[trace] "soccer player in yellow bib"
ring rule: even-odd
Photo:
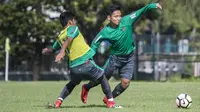
[[[55,42],[51,48],[44,48],[42,52],[44,54],[58,50],[60,50],[59,54],[56,57],[55,62],[60,62],[67,55],[69,59],[70,73],[71,80],[65,85],[58,99],[56,100],[55,107],[58,108],[60,107],[63,101],[72,91],[75,87],[77,85],[84,79],[85,79],[96,82],[97,84],[101,84],[103,92],[107,97],[109,100],[108,104],[107,102],[106,104],[108,108],[116,108],[120,107],[115,105],[115,104],[109,84],[106,78],[105,77],[103,69],[102,69],[96,65],[92,59],[95,53],[94,50],[89,47],[85,41],[83,36],[79,30],[79,28],[74,24],[76,23],[74,14],[68,11],[66,11],[62,13],[61,12],[60,19],[61,24],[64,28],[60,33]],[[82,99],[80,100],[84,101],[87,99]]]

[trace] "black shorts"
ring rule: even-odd
[[[71,80],[74,84],[78,84],[83,80],[97,81],[97,79],[98,79],[104,74],[104,70],[98,66],[97,66],[93,60],[89,60],[87,61],[83,64],[76,66],[77,67],[72,67],[70,70],[70,76]]]
[[[114,71],[117,70],[119,71],[119,74],[120,78],[123,78],[131,80],[133,76],[134,71],[135,55],[133,51],[132,53],[131,53],[127,55],[122,55],[118,56],[114,55],[110,55],[109,59],[107,63],[104,68],[105,68],[105,73],[106,77],[110,77],[112,76]]]

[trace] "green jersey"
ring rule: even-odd
[[[92,49],[96,51],[101,42],[106,40],[107,41],[111,43],[112,45],[110,50],[110,54],[113,55],[123,55],[130,54],[135,48],[134,41],[132,37],[132,28],[133,30],[132,24],[136,22],[142,15],[151,9],[156,8],[156,3],[152,3],[140,9],[135,12],[132,12],[131,14],[124,16],[121,20],[119,25],[115,28],[110,27],[110,25],[109,24],[104,27],[97,35],[93,41],[91,47]]]

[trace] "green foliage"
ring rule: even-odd
[[[148,4],[149,3],[156,2],[156,0],[97,0],[63,0],[59,1],[39,0],[13,0],[7,3],[1,3],[0,6],[0,46],[0,61],[2,67],[4,65],[4,59],[4,42],[6,37],[9,37],[11,40],[11,55],[17,55],[24,54],[21,59],[25,59],[29,56],[33,58],[35,54],[41,53],[41,49],[48,43],[50,39],[54,39],[57,35],[57,34],[61,29],[58,19],[50,19],[49,16],[45,12],[46,10],[61,12],[65,9],[71,10],[75,12],[77,16],[78,24],[81,30],[88,41],[90,43],[95,36],[103,25],[107,24],[106,17],[106,10],[109,4],[114,3],[118,3],[121,7],[123,15],[128,14]],[[163,11],[157,10],[153,10],[144,17],[135,25],[136,32],[142,35],[145,29],[148,24],[152,24],[154,32],[163,32],[172,25],[175,29],[177,34],[177,38],[182,38],[183,34],[190,35],[192,31],[196,31],[192,36],[200,35],[200,6],[199,8],[200,2],[199,0],[159,0],[163,7]],[[46,43],[38,48],[38,44],[43,44],[44,39]]]
[[[43,13],[41,8],[43,3],[45,3],[43,0],[42,2],[38,0],[34,1],[22,0],[16,0],[18,1],[13,1],[8,3],[2,4],[0,4],[0,17],[1,15],[0,22],[1,22],[0,27],[0,35],[1,39],[0,41],[1,45],[4,45],[5,37],[9,37],[11,41],[11,55],[17,55],[21,56],[21,54],[26,54],[19,59],[24,59],[29,56],[34,56],[35,52],[35,48],[34,43],[42,43],[43,38],[47,41],[52,38],[56,38],[56,32],[58,32],[58,28],[60,28],[60,26],[57,21],[46,21],[47,18],[48,20],[48,16]],[[1,55],[0,57],[3,57],[3,53],[0,54]],[[18,56],[17,58],[16,56],[16,60],[19,60]],[[4,46],[0,46],[4,49]],[[1,64],[2,67],[5,64]]]

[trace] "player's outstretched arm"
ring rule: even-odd
[[[152,3],[150,4],[149,4],[140,9],[135,12],[136,14],[136,20],[138,18],[149,11],[149,10],[154,9],[158,8],[156,9],[162,9],[162,6],[158,3]]]
[[[51,48],[44,48],[42,51],[43,56],[44,55],[50,53],[54,52],[53,51],[53,49]]]
[[[60,49],[60,45],[59,45],[58,41],[55,41],[52,47],[47,47],[42,50],[42,54],[44,55],[50,53],[52,53],[59,49]]]
[[[153,9],[157,9],[155,8],[160,9],[162,9],[162,6],[158,3],[152,3],[150,4],[149,4],[140,9],[136,11],[131,13],[131,14],[124,16],[122,20],[127,24],[131,24],[130,25],[132,24],[139,19],[142,15],[146,13],[150,10]]]
[[[161,9],[162,9],[162,8],[161,4],[157,3],[156,6],[156,8]]]

